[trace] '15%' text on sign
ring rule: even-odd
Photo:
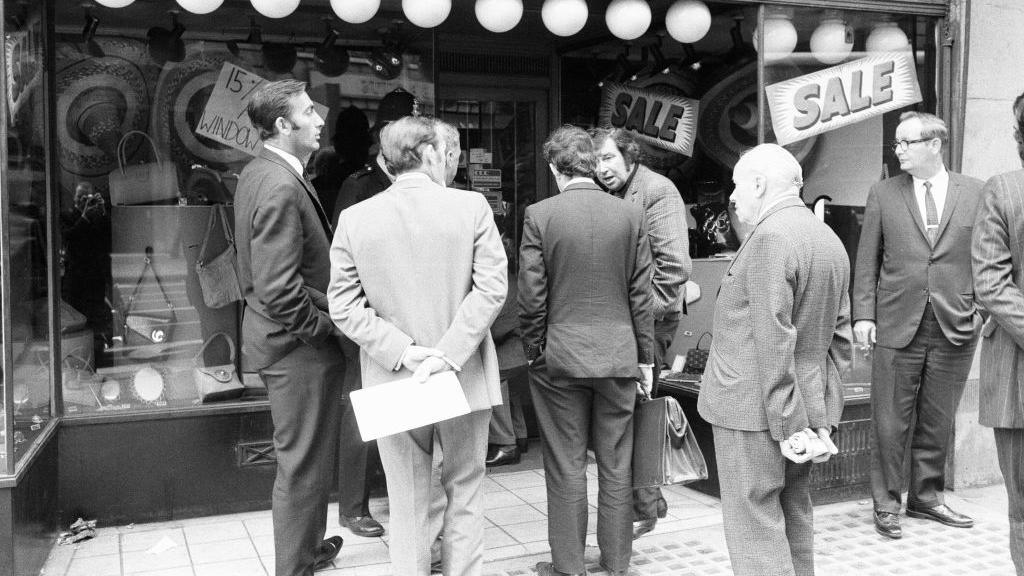
[[[921,95],[910,51],[874,55],[767,86],[765,88],[774,131],[779,144],[785,145],[870,118],[921,101]]]

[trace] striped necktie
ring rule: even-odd
[[[931,191],[932,187],[932,183],[926,180],[923,184],[925,191],[926,228],[930,243],[934,245],[936,238],[939,222],[937,208]]]

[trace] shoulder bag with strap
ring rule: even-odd
[[[237,375],[235,363],[236,359],[235,345],[231,337],[223,332],[217,332],[209,337],[197,353],[194,359],[194,378],[198,397],[202,403],[230,400],[239,398],[243,393],[245,388]],[[206,366],[203,354],[210,343],[220,336],[228,340],[229,360],[227,364]]]
[[[176,319],[174,307],[152,262],[152,247],[147,247],[143,268],[129,298],[124,311],[123,331],[125,343],[130,346],[166,343],[171,339]],[[143,283],[147,270],[151,270],[161,293],[167,310],[145,311],[138,311],[136,301]]]
[[[195,267],[204,302],[209,308],[220,308],[242,299],[242,296],[236,270],[236,252],[233,237],[225,209],[221,204],[211,207],[207,230],[198,257]],[[208,246],[219,219],[227,246],[220,254],[211,257],[208,253]]]

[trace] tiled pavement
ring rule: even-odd
[[[1013,576],[1008,552],[1005,491],[999,486],[950,496],[949,504],[977,518],[977,527],[971,530],[953,529],[928,521],[904,518],[904,539],[891,542],[873,533],[869,502],[852,502],[816,507],[816,563],[819,574],[830,576],[947,575]],[[151,524],[101,528],[96,538],[73,546],[55,546],[43,572],[49,576],[266,576],[273,573],[273,546],[270,512],[265,511]],[[669,504],[669,517],[659,523],[656,531],[635,542],[631,575],[731,575],[722,527],[719,500],[682,487],[667,487],[664,492]],[[548,558],[544,480],[542,470],[523,470],[490,474],[486,481],[485,576],[523,576],[533,574],[533,565]],[[323,576],[389,576],[387,538],[358,538],[336,525],[337,510],[332,503],[327,534],[342,533],[346,542],[333,568],[316,573]],[[597,564],[598,554],[593,533],[597,515],[592,504],[587,552],[588,570],[597,576],[604,573]],[[371,506],[374,516],[387,526],[386,499],[373,499]],[[590,465],[588,490],[596,502],[596,468]]]

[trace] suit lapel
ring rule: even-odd
[[[958,181],[954,179],[953,174],[950,172],[948,181],[947,192],[945,203],[939,226],[936,235],[936,244],[937,244],[951,218],[951,216],[956,207],[957,202],[961,194],[961,192]]]
[[[901,194],[913,220],[926,242],[928,241],[928,237],[926,228],[920,214],[920,209],[915,194],[912,177],[905,174],[902,179],[901,186]]]
[[[262,149],[260,155],[261,157],[282,167],[294,177],[298,180],[313,206],[324,229],[329,242],[333,239],[333,228],[327,215],[319,200],[311,183],[302,175],[297,173],[293,167],[283,158],[277,154],[268,150]]]

